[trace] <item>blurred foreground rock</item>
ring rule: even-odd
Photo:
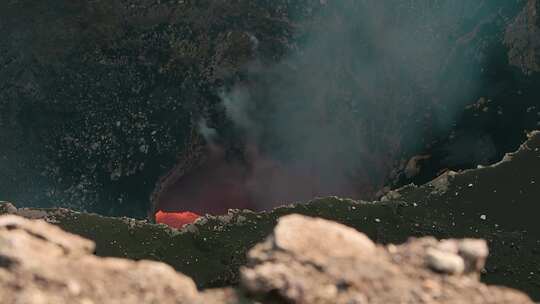
[[[486,286],[478,281],[479,271],[483,268],[487,252],[486,242],[479,240],[445,240],[440,242],[433,238],[412,239],[402,245],[375,246],[366,236],[348,227],[325,220],[306,217],[298,215],[291,215],[281,218],[272,235],[262,244],[257,245],[249,254],[250,265],[242,270],[242,285],[252,294],[259,295],[263,298],[273,295],[289,303],[531,303],[530,299],[518,292],[506,288]],[[457,270],[451,265],[458,264]]]
[[[486,286],[478,281],[478,274],[483,265],[488,252],[485,242],[480,240],[447,240],[439,242],[433,238],[413,239],[403,245],[376,246],[367,236],[343,225],[326,220],[296,215],[282,217],[271,236],[249,252],[249,264],[241,270],[242,279],[239,289],[218,289],[198,292],[193,281],[163,263],[112,258],[99,258],[93,255],[94,243],[39,220],[30,220],[11,215],[0,217],[0,297],[5,304],[18,303],[85,303],[258,303],[323,303],[533,303],[525,294],[506,288]],[[463,266],[457,270],[439,266],[449,257]]]
[[[94,247],[93,242],[65,232],[60,229],[41,220],[32,221],[15,216],[1,216],[0,224],[0,302],[6,304],[38,304],[147,303],[187,303],[192,304],[197,302],[197,292],[194,282],[187,277],[174,271],[173,268],[163,263],[144,261],[137,262],[118,258],[98,258],[91,253]]]

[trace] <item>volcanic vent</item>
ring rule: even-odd
[[[454,119],[464,106],[476,98],[482,70],[470,54],[477,49],[460,42],[464,33],[477,30],[468,28],[470,21],[462,12],[469,9],[468,5],[435,5],[402,7],[384,2],[338,1],[322,5],[315,15],[304,20],[309,22],[299,34],[302,38],[295,42],[291,39],[282,55],[262,61],[261,53],[270,45],[263,43],[263,36],[248,32],[251,61],[226,74],[225,79],[211,93],[213,101],[201,106],[201,111],[192,117],[195,126],[199,119],[209,123],[216,138],[209,138],[198,125],[197,132],[201,138],[170,173],[161,180],[153,198],[152,218],[156,211],[222,214],[231,208],[247,208],[255,210],[266,210],[281,204],[332,195],[362,199],[369,198],[386,184],[389,179],[395,180],[397,168],[403,166],[404,160],[426,149],[438,136],[452,129]],[[235,133],[241,144],[231,153],[229,137],[223,135]],[[423,157],[409,163],[413,165],[427,158]],[[416,167],[411,165],[409,172],[417,172]]]
[[[199,135],[195,135],[183,159],[161,179],[152,198],[152,209],[149,216],[159,222],[178,228],[197,219],[202,214],[226,214],[229,209],[248,209],[256,211],[268,210],[286,203],[310,200],[315,197],[336,195],[355,198],[372,198],[375,192],[382,187],[385,180],[384,174],[358,174],[346,179],[341,174],[342,168],[336,166],[337,171],[333,171],[323,166],[308,166],[300,161],[284,161],[275,159],[260,150],[256,144],[245,144],[239,156],[215,143],[206,141]],[[364,167],[362,172],[387,172],[386,164],[370,163],[374,170]]]

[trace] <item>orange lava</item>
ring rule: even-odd
[[[165,224],[173,228],[179,229],[188,224],[195,222],[201,216],[195,213],[187,211],[183,212],[164,212],[160,210],[156,213],[155,217],[157,223]]]

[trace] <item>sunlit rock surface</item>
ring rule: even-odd
[[[533,303],[525,294],[507,288],[487,286],[478,281],[478,274],[483,265],[487,251],[482,240],[447,240],[439,242],[433,238],[412,239],[402,245],[377,246],[363,234],[351,228],[330,221],[297,215],[281,217],[272,235],[248,252],[249,265],[241,269],[242,280],[238,289],[216,289],[198,292],[192,280],[163,263],[147,261],[131,261],[126,259],[97,257],[92,254],[93,242],[68,233],[41,220],[28,220],[11,214],[0,217],[0,295],[4,304],[79,303],[173,303],[177,304],[228,303],[337,303],[505,303],[526,304]],[[450,273],[434,269],[429,260],[429,251],[438,250],[442,256],[453,254],[465,264],[475,266],[462,273]],[[471,250],[463,250],[467,243],[479,244],[483,248],[480,255],[471,254]],[[457,249],[452,253],[452,244]]]
[[[0,297],[5,304],[25,303],[29,304],[54,303],[58,304],[87,303],[160,303],[193,304],[198,303],[196,286],[192,280],[174,271],[172,267],[162,263],[147,261],[132,261],[115,258],[98,258],[92,254],[93,242],[65,232],[57,227],[38,220],[32,221],[12,215],[0,217]]]
[[[460,303],[531,303],[530,298],[511,290],[485,286],[477,281],[479,272],[482,268],[487,254],[486,244],[479,240],[446,240],[439,242],[432,238],[413,239],[402,245],[391,245],[375,247],[373,243],[362,234],[345,226],[323,220],[294,215],[290,215],[280,219],[273,233],[267,240],[250,251],[248,257],[248,266],[241,269],[242,278],[241,285],[250,293],[267,299],[278,298],[287,303]],[[442,271],[432,260],[430,253],[434,251],[438,251],[440,260],[453,256],[464,265],[474,265],[474,267],[461,268],[459,272]],[[483,249],[480,255],[472,255],[460,249],[472,243],[479,244]]]

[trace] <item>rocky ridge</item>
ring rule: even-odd
[[[526,291],[535,299],[539,299],[540,245],[536,216],[537,200],[540,194],[538,170],[540,163],[540,132],[533,132],[519,150],[510,154],[502,161],[492,166],[461,172],[450,172],[423,186],[407,186],[389,194],[384,202],[365,202],[334,198],[323,198],[300,204],[284,206],[269,212],[256,213],[250,211],[232,210],[225,216],[207,216],[181,230],[177,230],[143,221],[126,218],[113,218],[61,209],[16,208],[13,204],[0,204],[0,212],[32,218],[41,218],[57,225],[69,232],[81,235],[96,242],[96,254],[100,256],[162,261],[191,277],[199,288],[219,287],[238,284],[240,278],[238,269],[247,263],[246,252],[270,234],[279,217],[294,213],[334,220],[363,232],[378,243],[402,243],[412,236],[422,237],[432,235],[442,239],[453,238],[481,238],[487,240],[492,251],[481,280],[491,284],[506,285]]]
[[[115,258],[100,258],[93,255],[93,242],[65,232],[41,220],[29,220],[12,215],[0,216],[0,296],[5,304],[24,303],[32,304],[93,303],[232,303],[446,303],[533,303],[525,294],[510,289],[484,285],[478,281],[480,271],[483,267],[488,252],[485,241],[471,239],[438,241],[433,238],[412,239],[402,245],[376,245],[365,235],[351,228],[326,220],[296,215],[286,216],[280,219],[271,236],[248,253],[248,265],[242,268],[240,286],[236,289],[220,289],[197,291],[194,281],[162,263],[147,261],[133,261]],[[461,261],[459,271],[446,267],[449,260]]]

